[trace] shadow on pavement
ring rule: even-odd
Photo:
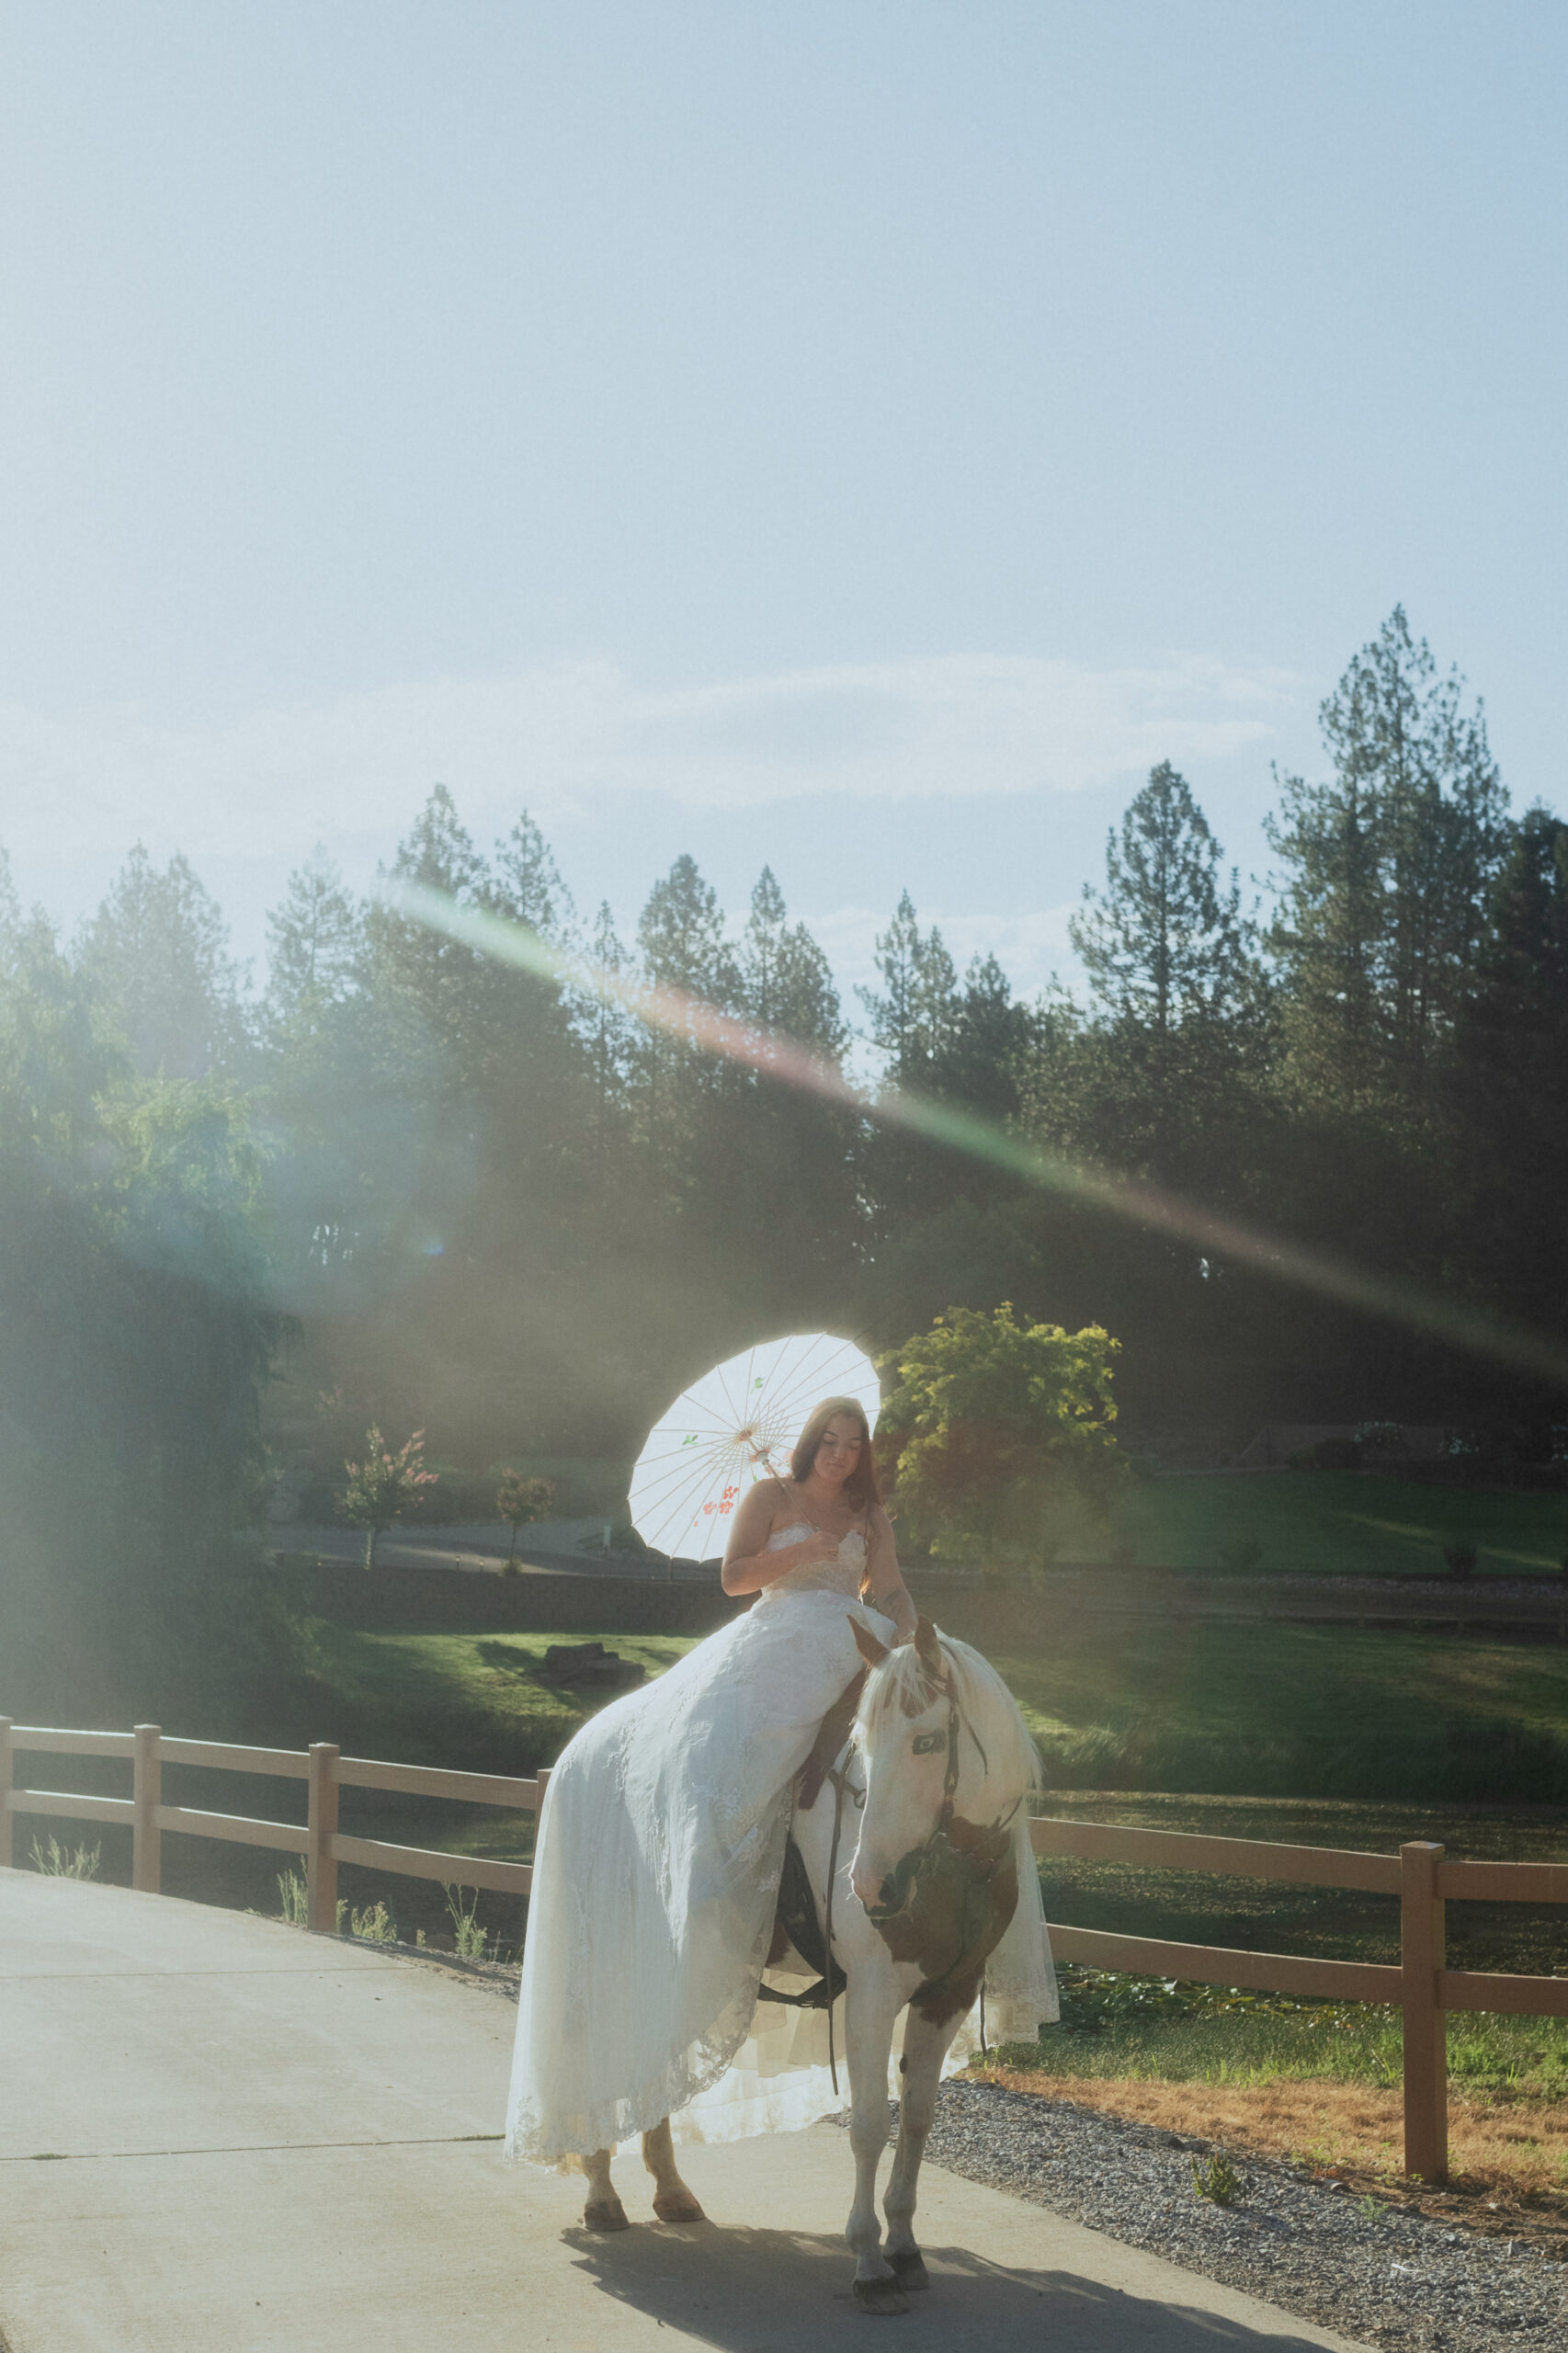
[[[853,2259],[839,2235],[698,2225],[687,2229],[636,2227],[607,2237],[574,2227],[562,2234],[580,2269],[613,2299],[724,2353],[799,2353],[800,2347],[863,2340],[868,2320],[852,2297]],[[932,2288],[909,2298],[909,2311],[896,2324],[911,2344],[984,2346],[986,2353],[1213,2353],[1222,2346],[1254,2353],[1317,2353],[1285,2317],[1269,2331],[1121,2291],[1063,2271],[1007,2270],[960,2248],[924,2246]]]

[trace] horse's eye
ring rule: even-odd
[[[937,1732],[928,1732],[914,1735],[913,1753],[917,1756],[928,1755],[947,1747],[946,1734]]]

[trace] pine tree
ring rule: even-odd
[[[938,1093],[1001,1123],[1018,1112],[1023,1060],[1030,1044],[1034,1026],[1028,1007],[1013,999],[1010,983],[994,955],[971,959],[947,1044],[934,1064],[932,1077]]]
[[[617,933],[608,902],[602,902],[597,912],[588,942],[588,979],[574,995],[574,1029],[585,1050],[591,1092],[602,1118],[608,1112],[624,1113],[637,1060],[641,1027],[612,983],[630,975],[631,957]]]
[[[1327,783],[1282,777],[1279,813],[1267,821],[1268,839],[1282,865],[1280,911],[1270,938],[1283,971],[1286,1030],[1299,1087],[1346,1109],[1425,1097],[1436,1051],[1452,1026],[1482,936],[1487,899],[1507,846],[1506,795],[1489,749],[1483,708],[1463,709],[1464,684],[1456,670],[1441,677],[1426,640],[1413,642],[1403,608],[1396,607],[1376,639],[1361,649],[1320,711],[1323,736],[1335,772]]]
[[[273,1037],[290,1029],[312,1032],[352,992],[362,948],[362,919],[345,889],[341,873],[319,844],[308,861],[290,875],[284,902],[267,917],[269,955],[266,1014]]]
[[[1456,1025],[1444,1075],[1460,1178],[1454,1250],[1484,1287],[1528,1322],[1561,1332],[1568,1328],[1568,823],[1539,805],[1526,813],[1493,896],[1489,933]]]
[[[1070,937],[1086,970],[1098,1018],[1072,1044],[1081,1115],[1088,1123],[1080,1145],[1117,1165],[1145,1167],[1157,1182],[1195,1176],[1194,1147],[1233,1107],[1227,1099],[1261,1042],[1262,981],[1234,871],[1224,878],[1221,851],[1186,781],[1167,762],[1159,764],[1107,839],[1107,880],[1101,892],[1085,885],[1083,910],[1070,924]],[[1053,1031],[1052,1049],[1059,1056],[1064,1039]]]
[[[384,1030],[382,1049],[393,1063],[425,1062],[429,1064],[431,1104],[483,1086],[489,1038],[487,1017],[496,995],[494,962],[481,950],[449,937],[383,899],[373,899],[365,915],[367,996]],[[437,784],[395,855],[390,879],[416,885],[462,907],[484,904],[492,881],[446,787]]]
[[[804,924],[788,925],[786,903],[771,870],[765,867],[753,892],[741,956],[741,993],[745,1014],[766,1030],[782,1034],[834,1065],[840,1062],[848,1039],[827,958]]]
[[[486,904],[508,919],[521,925],[547,942],[562,946],[571,936],[574,915],[572,898],[539,825],[525,809],[507,837],[496,845],[494,876],[485,893]]]
[[[1186,781],[1167,761],[1160,763],[1126,811],[1119,828],[1108,835],[1105,889],[1084,888],[1084,911],[1071,919],[1070,937],[1090,979],[1092,992],[1108,1016],[1165,1048],[1185,1024],[1224,1021],[1240,1011],[1252,982],[1248,927],[1242,915],[1236,872],[1224,883],[1221,849]]]
[[[126,1040],[137,1075],[195,1081],[234,1067],[244,1044],[239,971],[230,958],[223,917],[184,857],[176,854],[160,873],[139,843],[82,936],[78,959],[115,1031]]]
[[[22,918],[8,854],[0,845],[0,976],[14,969],[22,933]]]
[[[714,889],[705,881],[689,854],[676,858],[667,876],[653,885],[639,922],[638,937],[647,977],[656,985],[669,988],[724,1012],[739,1012],[742,993],[739,971]]]
[[[960,1017],[957,974],[938,928],[922,933],[909,892],[903,892],[889,929],[875,939],[875,960],[884,984],[880,992],[862,986],[858,990],[869,1017],[872,1041],[888,1058],[885,1078],[894,1086],[918,1089],[932,1086],[952,1048]]]

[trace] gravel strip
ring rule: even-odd
[[[1191,2165],[1218,2147],[1115,2117],[992,2085],[950,2081],[941,2087],[927,2154],[936,2165],[1040,2204],[1072,2220],[1388,2353],[1496,2353],[1502,2346],[1560,2349],[1568,2345],[1568,2272],[1530,2249],[1387,2207],[1370,2215],[1356,2197],[1282,2164],[1246,2154],[1233,2158],[1245,2186],[1238,2204],[1221,2209],[1195,2196]]]

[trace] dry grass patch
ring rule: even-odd
[[[991,2066],[973,2072],[1009,2089],[1086,2108],[1224,2147],[1308,2166],[1320,2177],[1337,2177],[1357,2190],[1534,2245],[1560,2259],[1568,2258],[1568,2101],[1535,2099],[1505,2092],[1449,2096],[1450,2182],[1442,2191],[1407,2182],[1401,2173],[1403,2120],[1399,2092],[1333,2079],[1283,2079],[1262,2084],[1170,2083],[1141,2077],[1087,2077]]]

